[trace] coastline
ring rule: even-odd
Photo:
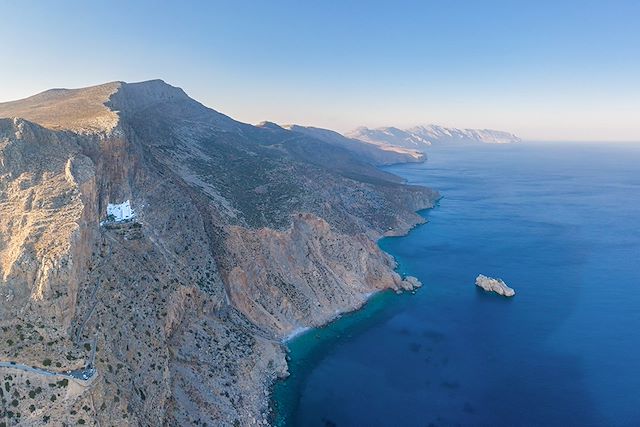
[[[310,330],[314,328],[308,327],[298,327],[291,332],[283,338],[281,342],[282,344],[286,344],[288,341],[292,340]]]
[[[619,154],[604,157],[605,165],[594,174],[585,165],[603,151],[594,151],[566,169],[561,156],[553,156],[554,151],[534,147],[516,159],[484,152],[459,159],[445,159],[423,175],[416,168],[396,168],[415,182],[429,183],[447,193],[437,210],[420,212],[429,219],[429,228],[414,227],[403,239],[379,239],[379,246],[398,261],[397,273],[415,274],[425,282],[425,291],[411,295],[372,297],[362,309],[288,342],[291,379],[275,386],[273,396],[278,426],[311,425],[428,425],[565,424],[575,420],[583,424],[614,425],[637,419],[632,400],[638,383],[614,376],[620,367],[633,371],[636,343],[628,334],[611,332],[626,310],[632,310],[638,299],[631,280],[639,273],[624,254],[639,247],[636,233],[629,237],[628,221],[640,205],[636,201],[628,210],[620,211],[614,201],[639,184],[631,160],[622,161]],[[519,299],[508,302],[474,289],[472,281],[481,270],[528,290]],[[611,236],[602,236],[597,227],[605,213],[616,219]],[[595,335],[617,351],[611,353],[612,363],[603,366],[599,363],[610,354],[591,338]],[[477,163],[479,170],[452,183],[450,176]],[[606,289],[600,285],[613,274],[624,288]],[[591,216],[582,214],[593,203],[592,192],[594,188],[601,206]],[[602,307],[604,295],[617,303],[594,315],[593,307]],[[504,173],[522,172],[521,180],[504,180]],[[613,173],[619,161],[625,172],[623,181]],[[540,203],[558,207],[558,211],[535,210]],[[496,215],[486,210],[497,205],[504,206]],[[589,256],[603,247],[603,259]],[[386,308],[377,314],[374,306],[386,303]],[[517,410],[531,404],[531,412]],[[585,281],[584,270],[594,274]],[[572,209],[564,211],[567,201]],[[478,241],[492,244],[477,246]],[[611,185],[619,185],[612,194]]]
[[[356,309],[339,315],[331,321],[317,328],[311,328],[281,344],[286,354],[287,368],[287,377],[277,379],[268,387],[269,410],[268,417],[270,425],[279,427],[286,426],[292,409],[296,408],[296,403],[289,400],[286,392],[298,388],[303,377],[298,374],[302,371],[308,363],[312,365],[334,346],[339,344],[342,339],[347,338],[356,330],[360,328],[366,328],[371,322],[375,322],[377,313],[387,307],[391,299],[395,299],[414,295],[406,291],[398,295],[389,288],[372,294],[363,305]]]
[[[280,427],[285,426],[288,418],[278,411],[280,406],[287,407],[282,401],[282,389],[288,381],[300,382],[297,376],[297,371],[307,358],[311,357],[323,347],[330,347],[337,344],[341,338],[355,328],[367,326],[362,321],[367,320],[371,321],[375,314],[388,305],[387,298],[400,298],[407,295],[414,295],[417,290],[422,287],[422,283],[418,280],[418,285],[412,289],[399,289],[395,291],[391,288],[375,290],[367,294],[360,305],[338,313],[322,325],[315,327],[299,327],[282,339],[281,346],[286,355],[287,374],[283,377],[275,379],[267,390],[269,402],[268,407],[268,417],[270,425]],[[399,238],[404,237],[419,227],[428,224],[426,214],[438,205],[443,196],[437,193],[437,197],[431,206],[414,211],[419,219],[409,227],[390,230],[375,239],[375,243],[380,250],[393,259],[394,264],[393,271],[399,275],[402,280],[409,276],[403,270],[396,256],[386,251],[382,245],[384,239]],[[304,354],[294,360],[291,356],[294,347],[303,347]],[[405,179],[403,185],[412,185]],[[289,415],[290,411],[283,411]]]

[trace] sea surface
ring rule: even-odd
[[[277,426],[640,426],[640,147],[631,145],[533,144],[503,145],[480,145],[431,149],[428,162],[418,165],[398,165],[387,169],[415,184],[422,184],[438,189],[443,197],[436,208],[422,212],[429,222],[412,230],[408,236],[380,240],[380,247],[397,258],[400,273],[416,275],[425,285],[414,294],[397,295],[387,292],[375,295],[362,310],[344,316],[324,328],[310,331],[288,342],[291,377],[277,384],[273,393]],[[482,291],[473,284],[479,273],[504,279],[517,293],[512,300]]]

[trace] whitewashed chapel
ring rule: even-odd
[[[131,219],[135,216],[135,213],[131,207],[130,201],[126,199],[126,201],[120,204],[108,204],[107,209],[107,218],[113,221],[125,221]]]

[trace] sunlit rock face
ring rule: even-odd
[[[414,211],[432,206],[438,195],[427,188],[403,185],[399,178],[371,166],[387,158],[411,160],[409,152],[386,154],[367,148],[368,158],[355,148],[276,126],[256,127],[236,121],[189,98],[182,90],[158,80],[133,84],[117,82],[85,89],[49,91],[24,100],[0,104],[0,148],[0,342],[0,363],[13,361],[61,372],[93,365],[98,373],[89,384],[43,388],[41,374],[0,365],[1,373],[13,376],[10,386],[29,400],[18,400],[17,408],[25,424],[76,425],[82,418],[86,424],[115,425],[252,425],[267,422],[268,386],[287,371],[280,340],[295,329],[320,325],[340,313],[360,306],[372,292],[384,289],[411,289],[419,284],[394,272],[395,262],[374,244],[381,235],[403,233],[422,220]],[[135,220],[106,227],[99,226],[106,214]]]

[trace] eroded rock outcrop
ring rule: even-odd
[[[338,233],[323,219],[309,213],[295,215],[291,228],[281,231],[265,228],[253,231],[240,227],[231,227],[227,243],[229,264],[234,266],[226,275],[225,280],[229,284],[231,301],[254,323],[269,329],[271,333],[281,337],[302,326],[318,326],[326,323],[347,307],[354,309],[361,306],[371,292],[390,288],[395,290],[412,289],[420,285],[413,280],[403,280],[393,269],[395,265],[393,259],[379,249],[375,242],[363,234],[349,236]]]
[[[491,292],[507,297],[511,297],[515,295],[515,291],[511,288],[501,279],[497,279],[485,276],[481,274],[476,278],[475,284],[486,291]]]
[[[81,149],[73,137],[54,132],[27,121],[19,119],[0,119],[0,276],[2,280],[0,292],[12,295],[11,304],[0,304],[0,318],[12,318],[28,309],[27,305],[33,305],[32,310],[37,311],[48,331],[69,327],[75,312],[75,296],[84,264],[90,255],[91,229],[95,224],[95,171],[89,159],[81,153]]]

